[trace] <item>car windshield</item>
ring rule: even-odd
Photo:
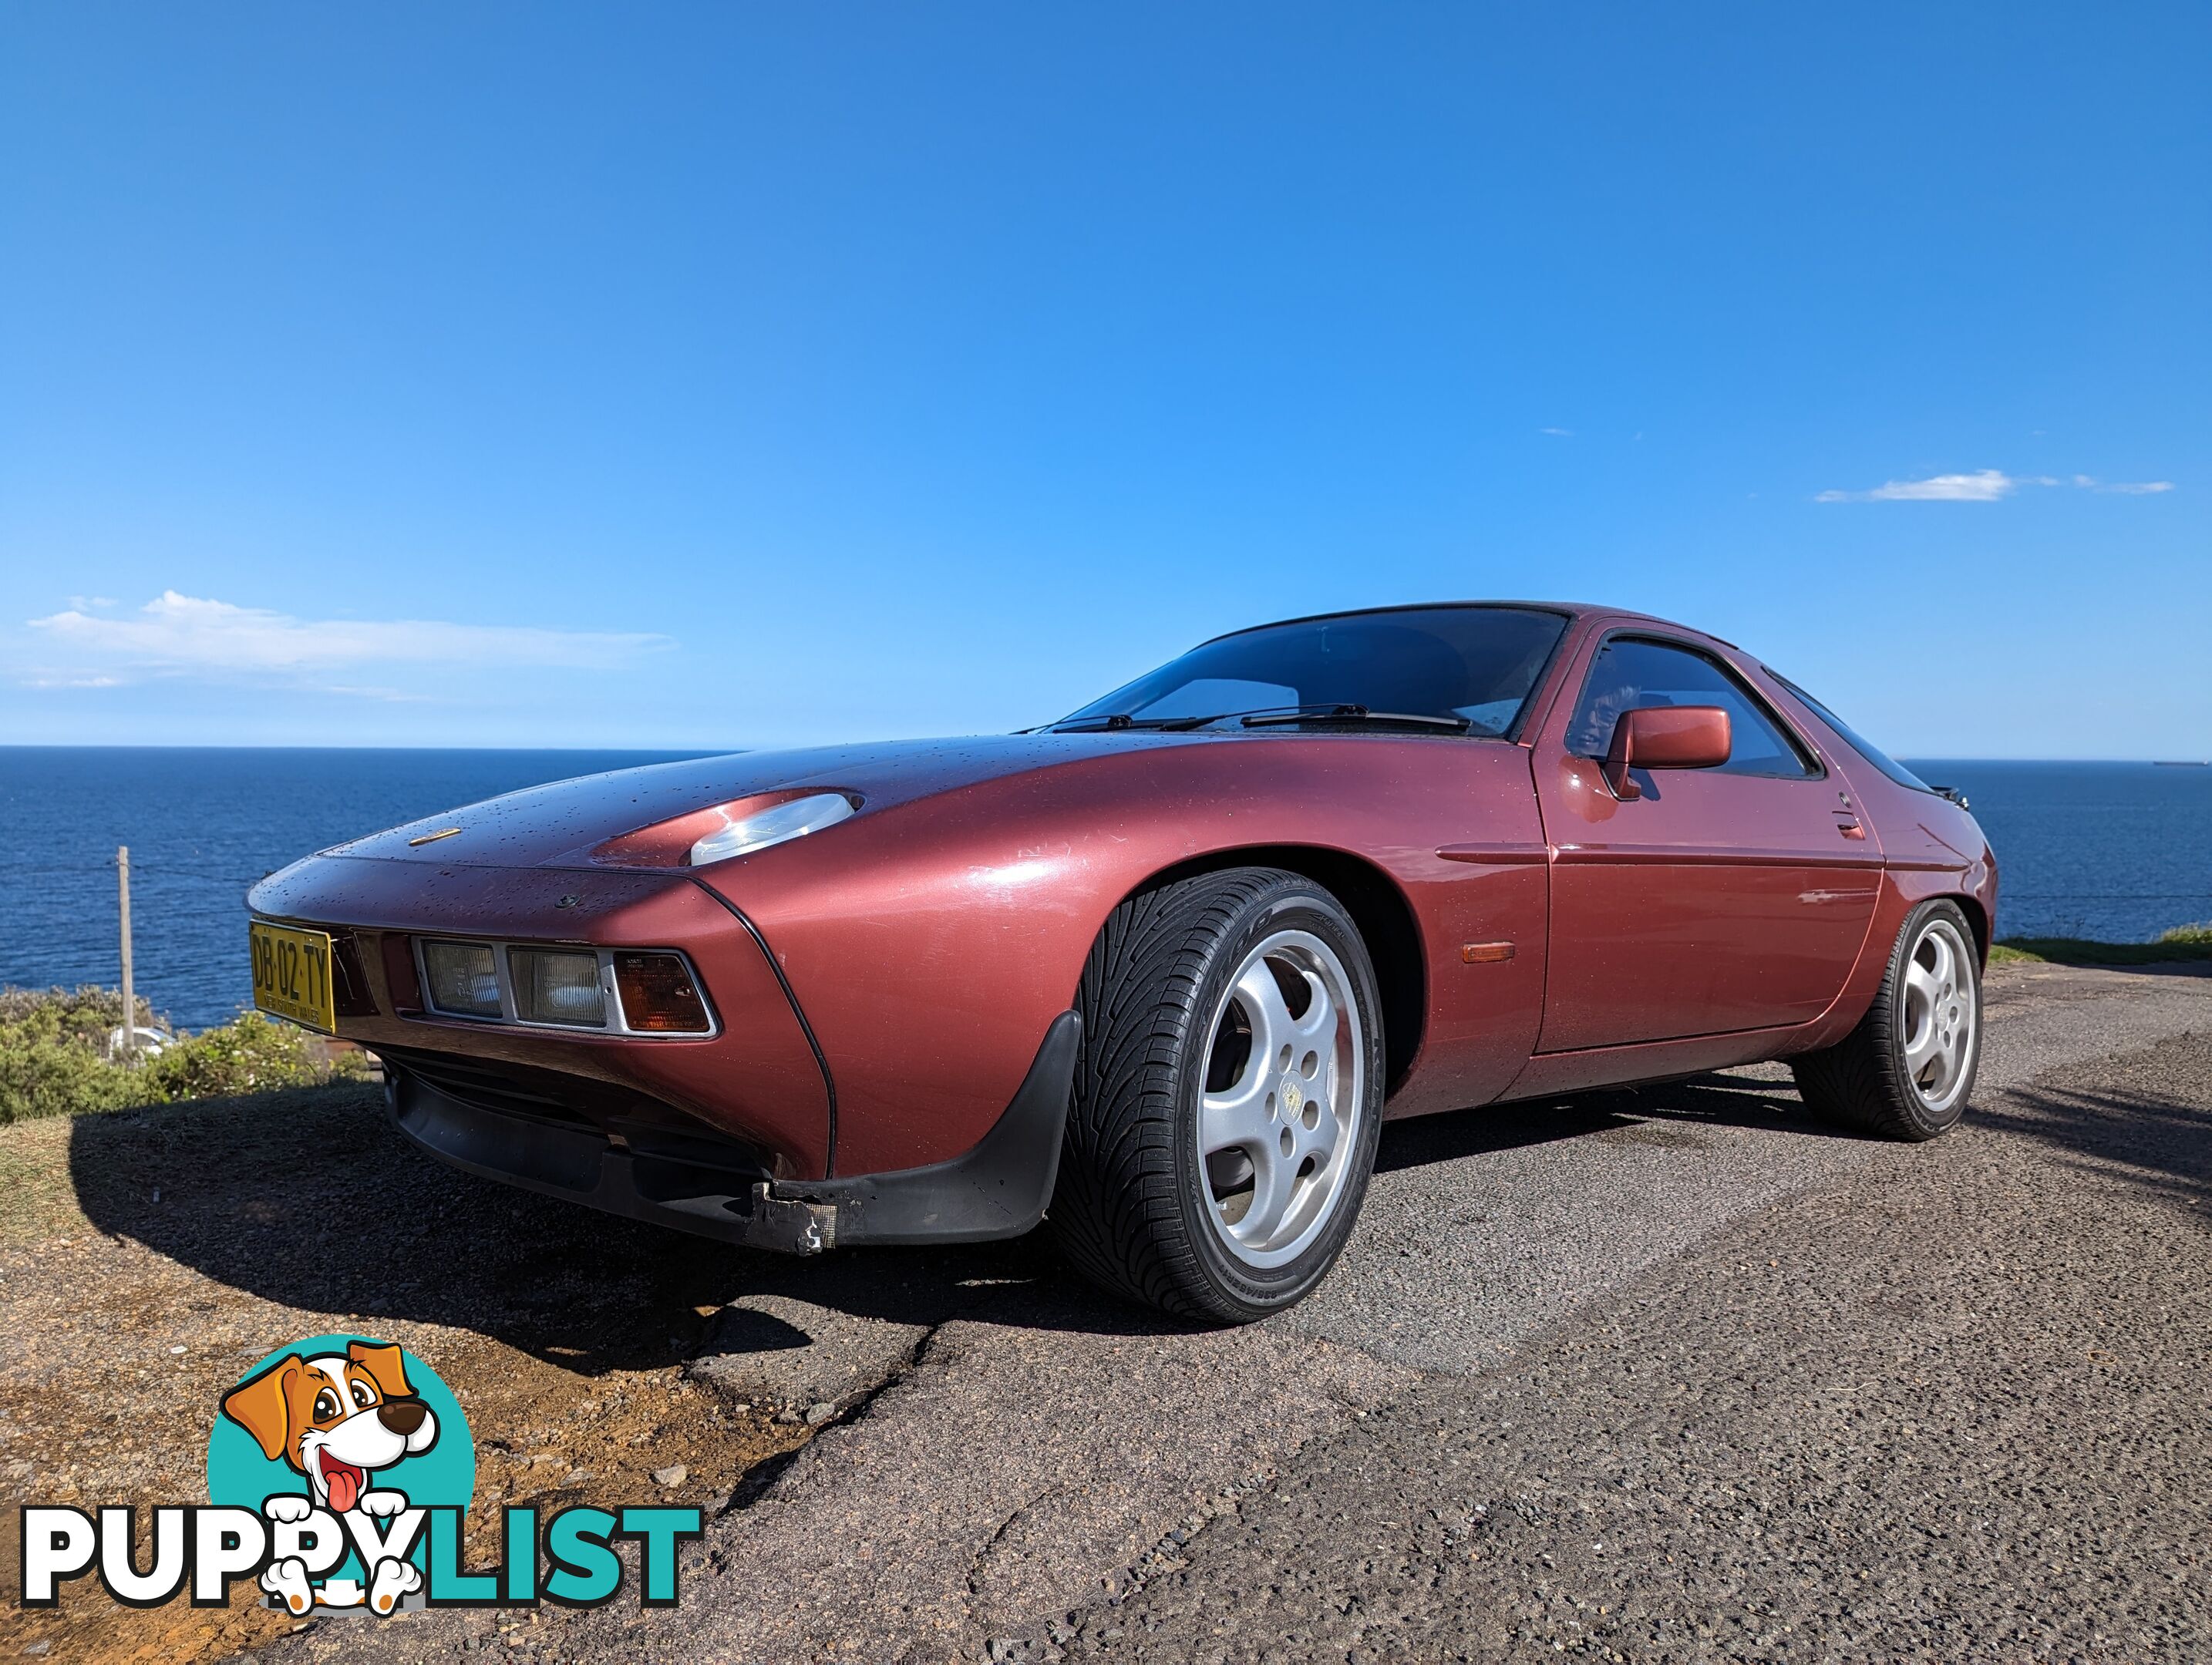
[[[1057,726],[1188,726],[1248,715],[1308,712],[1315,723],[1406,717],[1436,720],[1437,726],[1490,738],[1512,732],[1568,622],[1561,614],[1525,608],[1465,605],[1340,616],[1259,628],[1214,640],[1072,714]]]

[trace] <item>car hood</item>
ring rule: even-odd
[[[470,805],[333,847],[323,854],[437,863],[441,866],[531,866],[580,862],[610,839],[753,794],[795,789],[840,790],[859,797],[863,815],[991,781],[1135,750],[1234,742],[1230,735],[1039,733],[895,742],[725,755],[620,770],[551,782]]]

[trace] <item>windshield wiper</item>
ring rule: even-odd
[[[1113,714],[1102,717],[1051,726],[1055,732],[1082,733],[1137,730],[1163,732],[1188,731],[1224,720],[1236,713],[1222,713],[1206,715],[1158,719],[1136,719],[1126,714]]]
[[[1112,714],[1104,716],[1051,725],[1053,732],[1066,733],[1087,733],[1133,730],[1153,731],[1182,729],[1220,720],[1217,717],[1156,719],[1138,719],[1126,714]]]
[[[1376,712],[1356,703],[1341,703],[1330,706],[1310,706],[1276,711],[1256,712],[1242,717],[1242,725],[1247,727],[1293,725],[1315,722],[1346,722],[1376,725],[1395,725],[1441,729],[1455,732],[1465,732],[1473,726],[1470,718],[1421,714]]]
[[[1056,732],[1083,733],[1128,731],[1187,732],[1236,718],[1246,727],[1331,722],[1406,726],[1465,732],[1473,726],[1471,720],[1458,716],[1376,712],[1353,702],[1261,708],[1242,713],[1235,711],[1171,718],[1146,719],[1119,713],[1052,726]]]

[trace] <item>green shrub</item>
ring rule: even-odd
[[[2045,963],[2118,967],[2199,962],[2212,957],[2212,927],[2199,925],[2172,928],[2152,942],[2112,943],[2088,939],[2057,938],[2008,939],[1994,945],[1989,953],[1990,964]]]
[[[110,1060],[106,1043],[123,1019],[119,992],[84,987],[75,991],[0,989],[0,1125],[40,1117],[105,1111],[194,1098],[223,1097],[320,1084],[337,1075],[359,1075],[365,1062],[356,1052],[334,1069],[317,1036],[250,1010],[226,1024],[168,1040],[158,1055]],[[137,1002],[139,1027],[160,1027],[146,1001]]]
[[[42,1037],[0,1035],[0,1125],[41,1116],[125,1109],[163,1097],[143,1071],[108,1063],[89,1045]]]
[[[122,1025],[122,999],[119,990],[85,985],[72,992],[56,987],[45,990],[0,987],[0,1039],[33,1038],[82,1044],[104,1054],[110,1036]],[[138,1028],[167,1029],[142,996],[136,1002]]]
[[[295,1025],[270,1019],[257,1011],[246,1011],[229,1024],[184,1038],[144,1065],[144,1073],[159,1086],[165,1100],[228,1097],[279,1088],[317,1085],[331,1074],[321,1042],[313,1035]]]

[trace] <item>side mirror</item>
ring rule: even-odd
[[[1625,713],[1618,719],[1602,768],[1603,776],[1616,799],[1626,801],[1639,799],[1642,791],[1631,776],[1631,769],[1698,769],[1721,766],[1729,759],[1732,741],[1729,715],[1723,708],[1692,706],[1636,709]]]

